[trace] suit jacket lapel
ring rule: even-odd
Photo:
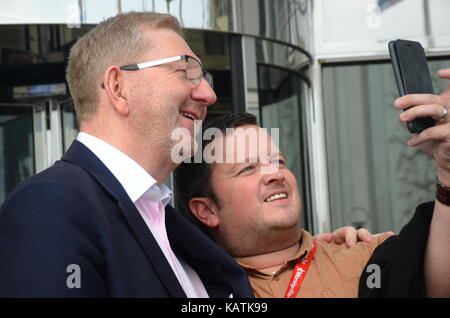
[[[167,232],[172,248],[178,257],[185,259],[188,264],[193,267],[202,280],[207,290],[210,297],[229,297],[231,293],[235,297],[245,297],[249,298],[253,297],[253,293],[245,271],[221,248],[169,205],[166,208],[166,224]]]
[[[133,232],[146,254],[149,261],[172,297],[187,297],[171,268],[159,246],[136,208],[121,185],[111,172],[106,167],[88,148],[78,141],[74,141],[62,159],[62,160],[73,163],[82,167],[102,185],[118,202],[119,207]]]

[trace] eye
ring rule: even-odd
[[[276,159],[272,160],[272,164],[275,164],[279,166],[285,166],[285,160],[282,158],[278,158],[280,159]]]
[[[177,70],[176,71],[176,72],[180,78],[181,79],[185,80],[186,81],[192,82],[193,81],[189,78],[188,73],[189,72],[185,69],[179,69]]]
[[[245,167],[241,170],[240,170],[238,174],[241,174],[250,172],[254,170],[255,168],[255,166],[254,165],[250,165]]]

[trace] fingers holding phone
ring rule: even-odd
[[[424,94],[409,94],[401,97],[395,100],[394,105],[397,109],[404,110],[404,112],[400,114],[400,120],[406,123],[415,120],[419,118],[430,117],[435,120],[437,125],[446,123],[450,120],[448,116],[448,110],[450,107],[450,97],[445,94],[440,95]]]
[[[448,69],[442,69],[438,71],[438,75],[442,78],[445,79],[449,79],[450,81],[450,68],[446,68]]]
[[[405,123],[413,122],[419,118],[430,118],[435,121],[435,125],[424,130],[417,134],[413,134],[412,138],[408,141],[408,145],[413,147],[418,146],[426,153],[432,157],[436,162],[438,170],[438,175],[450,174],[450,115],[448,114],[450,107],[450,84],[446,88],[440,95],[435,95],[430,93],[426,94],[410,94],[397,98],[394,102],[394,107],[403,111],[399,116],[401,121]],[[437,73],[441,78],[450,80],[450,68],[441,70]]]
[[[449,167],[450,163],[450,117],[448,114],[450,107],[450,90],[447,88],[441,95],[425,94],[412,94],[403,96],[395,100],[394,105],[397,109],[405,110],[400,115],[400,120],[406,123],[414,120],[418,118],[430,117],[434,119],[436,123],[435,126],[426,129],[419,134],[414,134],[412,138],[408,141],[408,146],[420,146],[422,150],[431,156],[435,159],[439,167]],[[450,79],[450,71],[449,76]]]
[[[429,117],[435,120],[436,127],[432,127],[425,130],[419,134],[414,136],[407,142],[411,146],[421,145],[430,141],[445,141],[450,130],[450,124],[448,127],[446,124],[450,122],[450,117],[448,113],[450,108],[450,83],[441,95],[425,94],[413,94],[405,95],[396,99],[394,102],[394,107],[403,111],[399,116],[401,121],[407,123],[415,120],[418,118],[422,118]],[[450,80],[450,68],[438,71],[438,75],[442,78]],[[424,151],[430,154],[429,145],[425,147]],[[446,128],[433,129],[445,124]],[[426,133],[423,132],[434,129]]]

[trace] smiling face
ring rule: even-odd
[[[213,236],[221,246],[225,248],[233,257],[240,257],[251,256],[274,251],[290,246],[298,242],[301,236],[300,215],[300,198],[297,183],[295,177],[285,164],[285,158],[279,151],[272,139],[264,130],[256,126],[251,125],[241,127],[245,130],[256,130],[259,142],[247,143],[244,156],[247,162],[223,163],[216,163],[212,165],[212,174],[211,178],[212,186],[218,202],[209,201],[210,207],[214,214],[208,225],[214,228]],[[256,149],[259,145],[267,145],[263,151]],[[225,142],[219,138],[214,142],[219,144]],[[225,137],[225,141],[234,138],[234,135]],[[254,153],[258,153],[257,158],[250,158]]]
[[[149,144],[169,160],[170,156],[170,150],[176,142],[171,139],[171,133],[177,128],[187,128],[193,135],[194,125],[194,119],[204,119],[207,111],[206,107],[216,102],[216,95],[205,79],[201,80],[199,84],[195,84],[186,79],[186,60],[176,61],[136,71],[124,71],[124,77],[129,80],[130,98],[130,125],[135,129],[137,138],[144,146]],[[165,29],[144,30],[144,40],[154,44],[139,62],[144,62],[173,57],[180,55],[189,55],[198,59],[181,36],[172,30]]]

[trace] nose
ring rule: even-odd
[[[269,170],[263,175],[262,181],[263,180],[264,185],[268,185],[272,183],[283,183],[285,179],[284,175],[281,171],[278,166],[271,165],[265,168]]]
[[[196,101],[201,105],[202,105],[206,107],[211,105],[215,103],[217,99],[217,97],[214,91],[208,83],[203,77],[200,82],[192,91],[191,95],[192,99]]]

